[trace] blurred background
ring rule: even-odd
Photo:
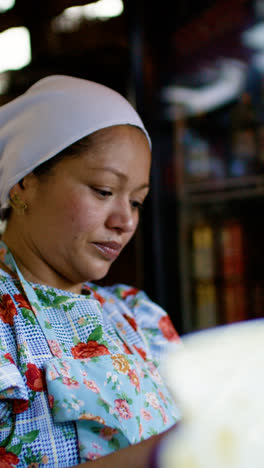
[[[144,289],[150,297],[167,310],[180,334],[217,325],[264,316],[264,296],[263,245],[264,231],[263,212],[264,190],[264,0],[235,0],[199,1],[185,0],[156,2],[149,0],[26,0],[0,0],[0,106],[22,93],[38,79],[51,74],[65,74],[97,81],[115,89],[128,98],[142,116],[153,142],[152,189],[145,206],[137,235],[118,260],[103,283],[123,282]]]

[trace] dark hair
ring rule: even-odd
[[[72,158],[80,156],[83,151],[88,149],[92,147],[95,143],[96,137],[96,131],[95,133],[88,135],[81,139],[75,142],[58,153],[53,157],[33,169],[33,174],[38,177],[47,176],[51,173],[52,169],[64,158]],[[12,209],[13,208],[9,207],[1,210],[1,216],[0,216],[3,221],[8,219],[10,215]],[[20,185],[23,186],[23,178],[19,182]]]
[[[80,156],[83,151],[88,149],[92,147],[94,143],[94,134],[91,134],[75,142],[58,153],[53,157],[49,159],[32,170],[33,174],[39,177],[44,175],[48,175],[55,166],[63,159],[67,158],[72,158]],[[19,182],[23,184],[23,180]]]

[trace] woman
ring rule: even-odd
[[[169,341],[177,340],[177,335],[164,311],[148,299],[144,293],[122,284],[106,288],[96,286],[93,282],[105,277],[111,265],[134,234],[138,223],[140,209],[148,192],[151,157],[151,142],[142,121],[131,105],[116,92],[102,85],[85,80],[66,76],[50,76],[39,81],[24,94],[0,109],[0,196],[3,216],[8,221],[1,240],[0,327],[0,422],[0,467],[29,466],[70,467],[93,460],[94,467],[146,466],[157,441],[178,421],[178,413],[158,372],[157,365]]]

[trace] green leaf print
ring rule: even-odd
[[[103,400],[104,399],[98,398],[97,403],[98,405],[103,407],[107,412],[108,414],[109,412],[109,408],[108,404]]]
[[[65,296],[61,295],[63,296],[58,296],[53,300],[52,305],[55,307],[60,305],[66,302],[71,298],[67,296]]]
[[[6,449],[8,452],[12,452],[14,454],[18,456],[21,453],[23,446],[22,442],[19,442],[19,443],[10,447],[7,446]]]
[[[72,430],[67,430],[64,428],[62,428],[62,431],[65,438],[67,440],[73,439],[75,435],[75,432]]]
[[[22,357],[27,358],[27,347],[26,345],[22,343],[23,344],[19,345],[18,350],[18,355],[21,360]]]
[[[46,321],[44,323],[46,329],[52,329],[53,328],[50,322]]]
[[[160,330],[158,329],[148,329],[147,331],[149,335],[157,336],[160,332]]]
[[[95,363],[93,362],[97,362],[101,359],[97,356],[90,358],[91,362]]]
[[[121,392],[123,393],[117,394],[118,398],[125,400],[126,400],[126,401],[129,405],[133,404],[133,400],[130,398],[128,396],[125,392]]]
[[[17,436],[20,440],[21,442],[26,443],[30,443],[34,441],[37,437],[39,433],[39,430],[33,430],[22,436]]]
[[[118,286],[115,290],[115,295],[120,299],[122,299],[122,295],[123,289],[119,287]]]
[[[80,343],[80,339],[76,336],[73,337],[73,342],[75,346],[79,344],[77,343]]]
[[[42,455],[40,451],[37,452],[37,454],[34,454],[31,447],[27,447],[26,450],[26,454],[24,458],[24,461],[27,466],[31,465],[29,464],[34,464],[38,466],[42,459]]]
[[[31,302],[31,304],[37,311],[41,311],[41,308],[37,302]]]
[[[3,345],[2,342],[1,337],[0,340],[0,350],[3,351],[6,349]]]
[[[148,432],[147,432],[149,436],[152,436],[157,434],[157,432],[154,428],[150,428]]]
[[[87,342],[90,341],[98,341],[102,338],[103,334],[102,326],[100,325],[98,326],[97,326],[89,336],[87,340]]]
[[[35,326],[36,325],[36,321],[33,312],[30,310],[25,308],[21,308],[21,310],[23,317],[26,321],[27,326],[30,323]]]
[[[41,303],[45,306],[52,306],[52,302],[50,298],[49,298],[47,294],[46,294],[41,290],[36,288],[35,291],[38,298]],[[39,308],[38,309],[39,311]]]
[[[100,344],[101,344],[107,347],[109,346],[108,342],[102,339],[100,340]]]
[[[92,428],[91,426],[91,431],[96,434],[100,433],[101,429],[101,427],[97,426],[93,426]]]
[[[113,449],[116,450],[118,450],[120,447],[120,443],[118,439],[114,438],[112,438],[112,439],[108,441],[108,446]]]
[[[64,353],[67,353],[67,349],[65,345],[65,343],[61,343],[61,347]]]
[[[13,424],[11,432],[0,444],[0,447],[5,447],[7,450],[9,446],[10,447],[12,440],[14,436],[15,428],[15,424]],[[1,430],[3,428],[2,424],[1,426]]]
[[[23,374],[24,373],[27,371],[27,367],[26,363],[22,363],[21,367],[20,368]]]

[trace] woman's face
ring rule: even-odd
[[[30,173],[24,191],[24,200],[28,203],[28,208],[23,218],[24,225],[23,234],[26,247],[35,258],[45,264],[46,272],[49,268],[59,276],[65,278],[72,286],[87,281],[98,280],[106,275],[110,266],[134,234],[139,220],[140,208],[148,192],[151,159],[149,146],[146,138],[142,131],[134,127],[120,125],[97,132],[97,142],[94,148],[84,151],[82,155],[72,158],[66,158],[58,163],[48,177],[36,177]]]

